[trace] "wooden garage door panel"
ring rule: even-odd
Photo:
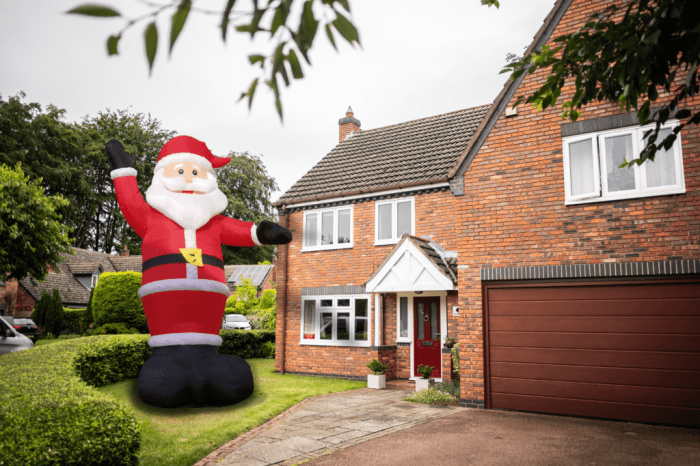
[[[574,301],[529,301],[521,302],[513,301],[489,302],[489,316],[520,315],[572,315],[589,316],[602,315],[611,316],[615,315],[654,316],[673,316],[697,315],[700,307],[700,298],[687,298],[685,299],[631,299],[622,301],[618,300],[611,306],[600,306],[598,301],[588,301],[584,300]]]
[[[670,388],[655,388],[608,384],[580,383],[502,378],[492,378],[491,394],[515,394],[587,400],[608,401],[654,405],[700,408],[700,390],[694,390]]]
[[[515,332],[489,332],[490,346],[526,347],[621,350],[697,352],[700,347],[700,336],[694,335],[650,335],[628,334],[601,334],[530,332],[523,333]]]
[[[619,367],[673,370],[677,369],[700,368],[700,353],[659,352],[643,351],[622,351],[533,348],[494,347],[490,348],[490,362],[503,362],[572,365],[582,365],[608,367]]]
[[[645,298],[658,299],[700,298],[700,284],[691,285],[678,283],[674,284],[654,283],[653,284],[607,285],[598,285],[574,287],[568,286],[535,287],[527,288],[489,288],[489,303],[501,301],[543,301],[612,300],[641,299]]]
[[[489,327],[490,331],[549,332],[619,333],[656,334],[700,334],[700,317],[653,317],[649,316],[639,317],[603,317],[593,316],[589,317],[553,316],[518,316],[496,317],[491,316],[489,320]]]
[[[504,394],[494,394],[491,399],[495,407],[509,409],[560,414],[605,418],[611,418],[642,422],[648,422],[694,426],[700,426],[700,409],[696,409],[684,407],[672,407],[613,402],[581,400],[562,398],[544,397]]]
[[[495,377],[573,382],[602,383],[639,386],[676,388],[700,390],[700,371],[678,371],[651,369],[619,368],[545,364],[503,363],[491,362],[489,367],[491,379]]]

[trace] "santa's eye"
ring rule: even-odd
[[[193,170],[193,172],[192,172],[194,176],[197,176],[198,173],[197,170]]]
[[[177,172],[181,175],[184,174],[184,170],[182,169],[181,169]]]

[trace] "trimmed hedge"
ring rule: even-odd
[[[267,342],[275,342],[275,331],[270,330],[221,330],[220,335],[223,341],[219,349],[219,354],[225,354],[236,355],[245,359],[259,357],[268,357],[269,351],[262,345]]]
[[[121,465],[132,466],[138,463],[137,453],[141,443],[141,434],[132,413],[124,406],[95,391],[77,376],[73,369],[73,361],[82,350],[94,342],[117,338],[112,336],[77,339],[0,356],[0,464],[15,466],[33,465],[37,466],[65,464],[86,465]]]
[[[68,333],[73,334],[80,334],[84,333],[87,329],[87,325],[85,324],[86,316],[87,309],[82,309],[64,308],[63,311],[64,319],[67,325]]]
[[[88,384],[95,387],[99,387],[138,376],[140,369],[150,356],[151,351],[147,343],[151,335],[108,335],[91,341],[88,345],[84,346],[74,359],[73,366],[77,375]]]
[[[92,307],[95,326],[98,327],[108,323],[123,323],[129,328],[133,327],[144,333],[149,333],[142,303],[137,294],[138,290],[141,286],[141,274],[134,272],[106,272],[101,275],[94,292],[92,303]]]

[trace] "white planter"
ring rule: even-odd
[[[425,391],[427,390],[435,384],[435,379],[425,379],[421,378],[416,380],[416,392]]]
[[[368,388],[373,389],[386,389],[386,374],[378,375],[368,374],[368,380],[367,384]]]

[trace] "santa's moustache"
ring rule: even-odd
[[[219,190],[216,178],[213,174],[208,174],[208,179],[194,178],[190,184],[182,177],[167,178],[163,176],[163,170],[158,170],[154,175],[151,185],[146,192],[146,199],[147,203],[186,229],[197,229],[204,225],[214,216],[221,213],[226,209],[228,202],[225,194]],[[177,191],[194,191],[203,192],[204,194],[174,192]]]

